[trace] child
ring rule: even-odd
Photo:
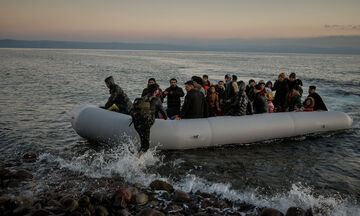
[[[215,89],[215,86],[213,85],[208,89],[208,93],[206,97],[206,98],[209,108],[209,117],[213,117],[216,116],[217,113],[221,111],[220,108],[219,103],[219,99],[218,94]]]
[[[307,97],[304,103],[304,106],[303,111],[314,111],[314,107],[315,101],[312,97]]]
[[[275,108],[273,103],[272,102],[274,98],[274,94],[271,89],[272,88],[265,87],[267,100],[268,103],[269,113],[273,113],[275,112],[274,110]]]

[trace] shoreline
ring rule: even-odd
[[[148,186],[137,183],[124,182],[121,178],[88,178],[81,175],[67,176],[68,181],[46,191],[34,193],[29,191],[34,190],[38,185],[32,173],[18,167],[23,163],[31,164],[37,161],[37,156],[34,154],[24,154],[22,158],[14,161],[11,163],[1,164],[0,169],[0,190],[2,194],[0,197],[0,207],[1,215],[113,215],[217,215],[243,215],[252,216],[259,215],[263,216],[270,215],[285,215],[276,209],[258,207],[254,205],[240,201],[231,201],[226,199],[222,199],[219,195],[214,193],[210,194],[199,191],[187,193],[179,190],[175,190],[171,184],[161,180],[155,180]],[[313,215],[313,209],[304,210],[297,207],[291,207],[287,210],[286,215],[309,215]],[[315,213],[321,213],[321,209],[315,209]],[[84,183],[88,186],[83,187]]]

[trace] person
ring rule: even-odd
[[[225,91],[225,103],[223,112],[226,114],[230,111],[232,102],[233,102],[237,92],[238,92],[237,80],[237,76],[235,75],[231,76],[234,78],[236,78],[236,80],[231,80],[230,76],[228,73],[225,77],[226,82]]]
[[[135,99],[133,106],[130,112],[132,119],[132,123],[134,123],[134,127],[140,137],[141,145],[138,154],[139,157],[148,150],[149,146],[150,134],[150,127],[154,124],[155,120],[155,113],[160,112],[164,118],[164,119],[168,120],[169,119],[162,105],[162,103],[156,92],[158,88],[157,84],[152,84],[148,86],[147,95],[140,98]]]
[[[225,102],[225,85],[223,81],[219,81],[215,88],[216,88],[216,92],[218,93],[220,109],[221,110],[218,114],[219,116],[223,116],[224,113],[223,113]]]
[[[303,104],[304,105],[303,110],[304,111],[314,111],[314,107],[315,101],[312,97],[307,97]]]
[[[277,91],[275,93],[275,97],[273,103],[275,107],[275,112],[280,112],[284,111],[284,106],[286,101],[286,97],[288,93],[288,89],[289,90],[287,78],[286,78],[284,73],[280,73],[278,76],[278,80],[275,81],[275,83],[273,87],[273,91]]]
[[[302,110],[303,104],[302,106],[301,100],[301,96],[299,92],[300,88],[298,85],[295,85],[292,90],[292,91],[288,93],[286,101],[284,107],[286,112],[293,111],[295,111]]]
[[[267,113],[268,111],[268,105],[265,94],[261,89],[261,86],[258,84],[254,86],[254,91],[255,95],[254,97],[253,106],[254,114]]]
[[[270,89],[273,90],[273,84],[270,80],[266,82],[265,87]]]
[[[155,78],[149,78],[148,81],[147,88],[143,89],[141,97],[143,97],[147,95],[148,93],[148,88],[150,85],[157,84]],[[158,88],[156,92],[156,96],[160,98],[161,102],[165,101],[164,100],[163,93],[162,95],[162,90],[159,86],[158,84]]]
[[[211,85],[212,87],[212,83],[208,80],[208,75],[204,74],[206,75],[203,75],[202,81],[203,79],[203,85],[202,85],[205,91],[206,94],[207,92],[207,91],[210,87]]]
[[[201,93],[200,90],[195,88],[194,86],[194,82],[192,81],[187,81],[185,84],[185,88],[187,92],[186,96],[185,97],[183,105],[180,112],[180,119],[202,118],[204,118],[208,116],[208,111],[205,99],[204,94]]]
[[[114,77],[110,76],[105,79],[105,84],[109,89],[110,97],[109,97],[107,102],[106,102],[105,106],[101,106],[101,108],[106,109],[113,110],[121,113],[128,114],[129,114],[130,110],[132,106],[132,103],[125,92],[122,89],[119,85],[115,84]]]
[[[261,86],[261,90],[266,94],[265,85],[266,87],[265,82],[264,80],[261,80],[257,83]]]
[[[215,89],[215,86],[212,85],[208,90],[207,97],[206,95],[206,99],[208,106],[208,117],[213,117],[217,116],[218,112],[219,114],[221,110],[220,111],[219,99],[218,94]]]
[[[254,87],[256,84],[255,80],[251,79],[250,79],[248,83],[249,83],[246,87],[246,93],[250,102],[252,102],[254,98]]]
[[[231,108],[229,112],[229,115],[234,116],[242,116],[247,114],[248,105],[249,101],[248,99],[245,91],[246,87],[244,82],[240,80],[239,85],[239,91],[235,98],[234,102],[232,103]]]
[[[205,98],[206,94],[206,93],[203,87],[202,88],[203,82],[202,78],[197,76],[193,76],[191,79],[192,82],[193,80],[193,83],[194,87],[200,91],[204,96]]]
[[[274,106],[272,100],[273,102],[274,96],[274,95],[271,89],[272,88],[266,87],[265,88],[266,96],[268,104],[269,112],[270,113],[274,113]]]
[[[303,84],[301,80],[300,79],[296,79],[296,75],[295,73],[291,73],[289,76],[288,82],[289,90],[287,91],[291,92],[295,85],[299,86],[299,93],[301,97],[303,93],[303,92],[302,88]]]
[[[314,107],[314,111],[328,111],[328,110],[325,104],[319,94],[316,93],[316,86],[309,86],[309,91],[308,89],[309,94],[308,97],[312,97],[315,101]]]
[[[175,78],[171,78],[173,79],[170,79],[170,87],[169,87],[163,92],[164,98],[167,97],[167,109],[166,111],[168,116],[171,117],[175,116],[180,114],[181,100],[180,98],[185,96],[184,95],[183,89],[177,86],[177,81]]]

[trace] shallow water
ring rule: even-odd
[[[359,144],[360,132],[360,55],[277,54],[245,53],[195,52],[131,51],[97,50],[17,49],[0,49],[0,159],[3,164],[12,162],[29,151],[41,155],[35,164],[22,163],[22,168],[30,170],[34,173],[38,186],[26,192],[32,194],[41,193],[68,179],[87,177],[91,178],[112,177],[148,185],[154,178],[161,178],[171,182],[177,188],[187,191],[215,192],[228,199],[245,201],[260,207],[267,206],[279,209],[284,212],[288,207],[296,205],[304,208],[315,207],[323,208],[331,215],[358,215],[360,208],[360,148]],[[82,104],[104,104],[109,96],[103,81],[106,76],[113,75],[118,84],[126,91],[132,100],[137,97],[145,86],[148,78],[155,77],[164,90],[168,85],[168,80],[173,77],[177,78],[181,87],[193,75],[208,74],[212,82],[220,80],[227,73],[235,74],[242,80],[255,79],[274,80],[279,72],[295,72],[303,82],[305,92],[309,85],[316,85],[320,94],[330,110],[344,111],[354,119],[353,129],[339,132],[293,138],[239,146],[234,145],[216,148],[179,151],[161,151],[153,150],[147,153],[139,161],[130,151],[139,145],[128,138],[118,143],[102,146],[88,142],[77,135],[71,127],[70,120],[73,109]],[[14,193],[21,193],[14,188]]]

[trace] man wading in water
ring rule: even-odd
[[[138,153],[138,157],[139,157],[148,150],[149,146],[150,134],[150,127],[154,124],[155,118],[155,113],[160,112],[163,117],[167,120],[169,119],[162,105],[162,103],[159,97],[156,97],[156,92],[158,88],[158,84],[153,84],[148,86],[146,95],[140,98],[136,98],[131,109],[130,113],[132,117],[132,123],[134,123],[134,127],[138,134],[139,134],[141,143],[141,147]]]

